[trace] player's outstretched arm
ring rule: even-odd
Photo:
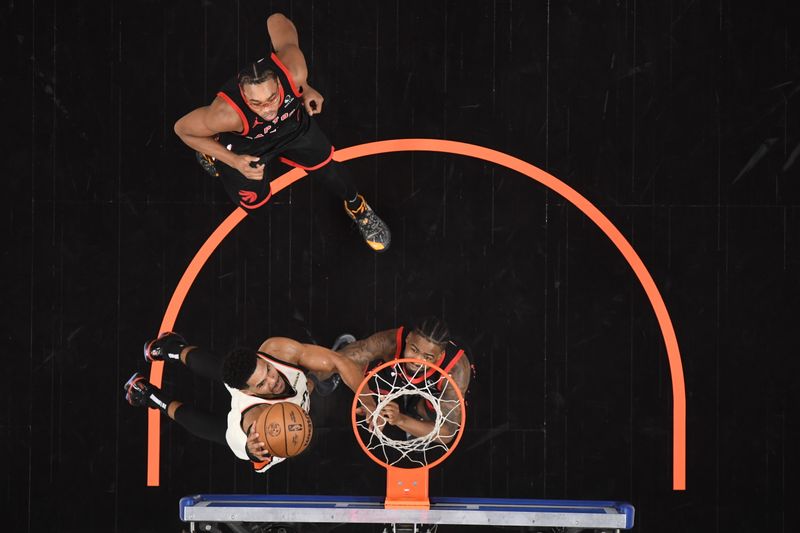
[[[462,425],[460,405],[457,405],[458,400],[458,396],[448,382],[442,394],[442,399],[446,401],[448,406],[453,406],[452,418],[448,417],[453,422],[447,421],[442,425],[440,441],[446,443],[451,440]],[[464,397],[468,389],[471,377],[471,364],[465,354],[456,364],[450,373],[451,377],[458,387]]]
[[[275,13],[267,19],[267,27],[272,46],[281,62],[287,67],[295,83],[303,92],[302,99],[307,112],[311,115],[322,112],[324,97],[315,89],[310,86],[307,81],[308,75],[308,69],[304,55],[299,47],[298,33],[293,23],[281,13]]]
[[[418,402],[419,412],[417,417],[401,413],[397,404],[391,403],[382,410],[381,415],[390,424],[394,425],[416,437],[426,436],[434,427],[434,422],[428,418],[428,414],[421,408],[422,402]],[[446,445],[455,437],[461,426],[461,414],[458,396],[448,382],[442,394],[442,398],[444,402],[443,411],[447,411],[447,417],[442,426],[437,440]],[[471,378],[471,367],[468,359],[465,355],[458,361],[450,374],[460,391],[465,395]]]
[[[353,391],[357,390],[363,378],[363,370],[352,361],[325,347],[309,344],[304,344],[289,338],[273,337],[264,342],[260,349],[283,360],[300,366],[310,371],[325,373],[335,372],[340,374],[345,384]]]
[[[370,362],[378,360],[387,360],[394,357],[397,347],[397,329],[378,332],[364,339],[353,342],[340,349],[338,353],[360,366],[362,371],[366,369]]]
[[[195,109],[178,120],[174,127],[174,131],[185,144],[197,151],[210,156],[237,170],[250,179],[261,179],[263,175],[263,164],[258,167],[251,167],[249,163],[258,161],[258,157],[243,154],[239,155],[228,150],[214,139],[216,135],[223,132],[234,132],[241,131],[243,127],[241,120],[237,113],[225,102],[217,96],[210,106],[206,106]]]
[[[396,426],[414,437],[421,437],[429,434],[434,429],[435,423],[422,417],[415,417],[401,412],[399,406],[396,402],[390,402],[382,408],[379,416],[389,424]],[[378,424],[382,423],[379,417]]]
[[[299,47],[298,33],[293,23],[287,17],[280,13],[275,13],[268,18],[267,23],[268,33],[274,50],[276,54],[281,61],[287,68],[298,86],[305,84],[308,73],[307,65],[303,54]]]

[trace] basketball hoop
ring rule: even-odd
[[[352,407],[352,424],[356,439],[364,452],[374,461],[387,469],[387,489],[385,508],[426,509],[430,507],[428,495],[428,482],[429,470],[443,461],[452,453],[461,439],[466,416],[466,411],[462,393],[452,377],[435,364],[420,359],[397,359],[382,364],[369,372],[356,391]],[[390,402],[407,403],[415,398],[426,403],[427,411],[435,416],[432,430],[424,436],[400,438],[392,433],[398,429],[388,424],[381,412]]]
[[[435,531],[438,524],[476,525],[494,529],[498,527],[523,527],[526,531],[545,528],[574,531],[631,529],[634,521],[634,508],[629,503],[613,501],[539,500],[436,497],[428,499],[429,470],[443,461],[454,451],[463,434],[466,410],[462,393],[452,378],[436,365],[417,359],[399,359],[382,364],[370,372],[357,388],[352,406],[352,427],[361,448],[371,459],[387,470],[386,498],[376,496],[252,495],[195,495],[181,499],[180,514],[182,521],[194,524],[202,522],[246,523],[385,524],[384,532],[412,532]],[[426,413],[433,422],[432,431],[418,437],[397,438],[402,430],[389,424],[380,413],[392,400],[410,407],[407,399],[415,397],[417,402],[426,402]]]

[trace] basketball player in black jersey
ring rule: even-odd
[[[292,22],[282,14],[272,14],[267,21],[267,29],[273,52],[248,66],[223,86],[211,104],[194,110],[177,121],[175,131],[182,141],[197,152],[198,161],[209,174],[220,179],[233,202],[248,210],[260,207],[267,203],[272,194],[269,180],[265,178],[266,165],[275,160],[304,169],[344,202],[345,211],[356,223],[370,249],[380,252],[389,248],[391,238],[389,228],[373,211],[358,192],[346,169],[332,158],[335,150],[312,116],[323,111],[324,97],[307,82],[308,70],[303,54],[299,47],[297,32]]]
[[[420,359],[436,364],[451,376],[461,392],[465,397],[472,374],[472,366],[464,350],[453,340],[445,323],[437,318],[430,317],[421,321],[411,329],[401,327],[376,333],[365,339],[353,342],[340,349],[338,353],[352,361],[365,370],[374,362],[408,358]],[[380,413],[387,422],[416,437],[426,436],[433,428],[436,415],[419,396],[405,396],[405,406],[391,401]],[[339,384],[338,376],[312,373],[308,376],[317,383],[317,391],[327,395]],[[456,393],[449,387],[442,392],[442,400],[458,401]],[[440,437],[441,442],[447,443],[455,433],[445,424],[442,433],[452,435],[448,438]],[[413,375],[419,365],[407,363],[407,373]],[[424,377],[436,381],[438,374],[431,369]],[[460,411],[456,409],[454,422],[460,424]],[[426,383],[420,382],[418,388],[423,388]]]

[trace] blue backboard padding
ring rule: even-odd
[[[260,507],[265,508],[278,507],[301,508],[332,508],[345,502],[349,508],[372,508],[383,503],[384,498],[376,496],[289,495],[218,494],[209,494],[185,497],[180,500],[180,515],[183,516],[185,508],[203,503],[208,507]],[[478,506],[482,511],[507,512],[529,512],[530,508],[525,506],[535,506],[538,512],[601,513],[610,508],[626,516],[626,523],[628,528],[632,527],[634,518],[634,507],[628,503],[612,501],[513,499],[503,498],[475,498],[435,497],[430,499],[431,504],[442,510],[457,510],[466,505]]]

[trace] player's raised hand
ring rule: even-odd
[[[302,100],[306,110],[309,116],[321,113],[324,100],[324,97],[314,88],[306,84],[303,91]]]
[[[393,425],[397,425],[401,418],[405,416],[400,411],[399,405],[395,402],[390,402],[381,409],[380,415],[388,424]]]
[[[255,432],[252,424],[248,429],[248,436],[246,444],[248,455],[257,458],[261,461],[269,460],[270,454],[266,445],[261,439],[259,434]]]

